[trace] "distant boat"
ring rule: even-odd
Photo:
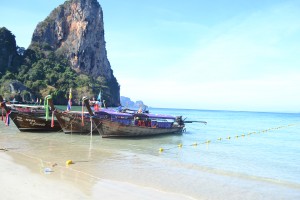
[[[15,124],[20,131],[33,131],[40,132],[57,131],[61,130],[60,124],[59,124],[57,120],[54,120],[54,126],[51,125],[51,119],[47,120],[45,118],[45,108],[42,106],[30,106],[14,104],[15,105],[7,105],[5,104],[7,103],[3,102],[3,99],[1,95],[0,96],[1,107],[5,109],[6,113],[9,113],[9,116]]]
[[[91,132],[91,122],[89,113],[87,112],[82,113],[81,111],[66,111],[60,110],[55,107],[53,103],[52,97],[49,94],[46,98],[52,111],[53,110],[54,110],[54,114],[56,117],[63,131],[68,134],[70,133],[83,134],[87,134]],[[93,132],[98,134],[98,133],[97,129],[94,129]]]
[[[93,116],[92,119],[94,122],[99,133],[103,137],[120,137],[141,136],[158,135],[163,134],[182,133],[185,127],[185,123],[181,116],[176,117],[168,115],[164,115],[144,113],[126,113],[114,111],[101,110],[93,113],[91,109],[87,98],[83,98],[84,103],[90,115]]]

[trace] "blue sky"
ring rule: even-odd
[[[300,1],[296,0],[229,0],[225,1],[217,0],[208,1],[196,0],[181,1],[161,0],[144,1],[132,0],[98,0],[102,7],[104,14],[105,37],[107,46],[108,57],[115,75],[121,86],[121,95],[129,97],[133,100],[142,100],[148,105],[155,107],[190,108],[220,110],[271,111],[288,112],[300,112],[300,95],[299,91],[300,83]],[[47,16],[51,10],[64,2],[63,0],[28,0],[24,1],[14,0],[7,1],[1,0],[0,15],[0,26],[5,26],[15,34],[18,45],[25,47],[29,45],[35,26]]]

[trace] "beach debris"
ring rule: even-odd
[[[4,148],[0,148],[0,151],[8,151],[8,149]]]
[[[191,145],[193,146],[197,146],[199,144],[196,142]]]
[[[208,140],[205,142],[204,143],[208,144],[212,141],[210,140]]]
[[[66,162],[66,166],[69,166],[70,164],[74,164],[72,160],[67,160]]]
[[[55,172],[50,168],[46,167],[45,169],[44,167],[44,174],[50,174],[51,172]]]
[[[58,165],[59,164],[55,163],[51,166],[54,167]]]

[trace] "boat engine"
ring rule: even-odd
[[[183,126],[184,124],[184,119],[183,121],[182,116],[176,116],[176,123],[177,121],[178,125]]]

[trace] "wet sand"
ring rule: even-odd
[[[200,165],[182,162],[178,159],[171,159],[166,155],[168,152],[159,153],[156,146],[150,146],[164,140],[168,140],[171,138],[156,138],[144,140],[131,140],[105,139],[95,136],[68,135],[60,132],[56,133],[33,133],[19,132],[14,126],[6,127],[0,123],[0,148],[7,148],[8,151],[0,150],[0,199],[106,199],[110,200],[121,199],[131,199],[189,200],[193,199],[232,200],[244,199],[249,200],[255,199],[259,200],[270,199],[278,200],[285,199],[300,199],[300,185],[296,183],[288,183],[273,179],[269,180],[260,177],[211,169]],[[65,161],[71,159],[76,163],[66,167]],[[203,158],[202,154],[199,154],[199,159]],[[169,155],[179,156],[170,152]],[[180,142],[176,140],[176,145]]]
[[[39,173],[31,172],[37,170],[36,164],[37,160],[5,151],[0,151],[0,183],[1,199],[40,199],[44,200],[49,199],[108,199],[112,200],[123,199],[133,200],[144,199],[159,199],[166,200],[193,199],[181,195],[163,192],[150,188],[142,187],[128,183],[119,182],[110,180],[98,180],[96,184],[94,182],[92,188],[87,188],[88,182],[92,181],[89,176],[85,176],[83,173],[75,182],[65,181],[60,179],[62,168],[68,169],[67,167],[57,166],[53,164],[48,167],[42,166]],[[15,162],[16,159],[19,163],[26,162],[26,167]],[[44,169],[51,169],[52,172],[48,172]],[[76,173],[76,171],[71,170],[71,173]],[[82,183],[83,187],[79,188]],[[59,171],[61,173],[54,173]]]
[[[202,197],[195,198],[183,195],[174,190],[174,193],[162,191],[154,188],[141,186],[130,183],[131,179],[125,182],[99,178],[87,173],[76,170],[70,166],[65,166],[55,163],[47,163],[32,157],[11,151],[6,151],[0,150],[0,183],[1,199],[40,199],[44,200],[51,199],[100,199],[115,200],[119,199],[130,200],[138,200],[142,199],[151,200],[157,199],[164,200],[169,200],[220,199],[283,199],[298,199],[300,195],[296,186],[293,196],[290,191],[293,188],[282,188],[282,186],[254,180],[244,180],[238,177],[230,177],[225,175],[210,173],[203,171],[201,173],[201,178],[190,187],[198,187],[198,191]],[[50,172],[46,172],[47,168]]]

